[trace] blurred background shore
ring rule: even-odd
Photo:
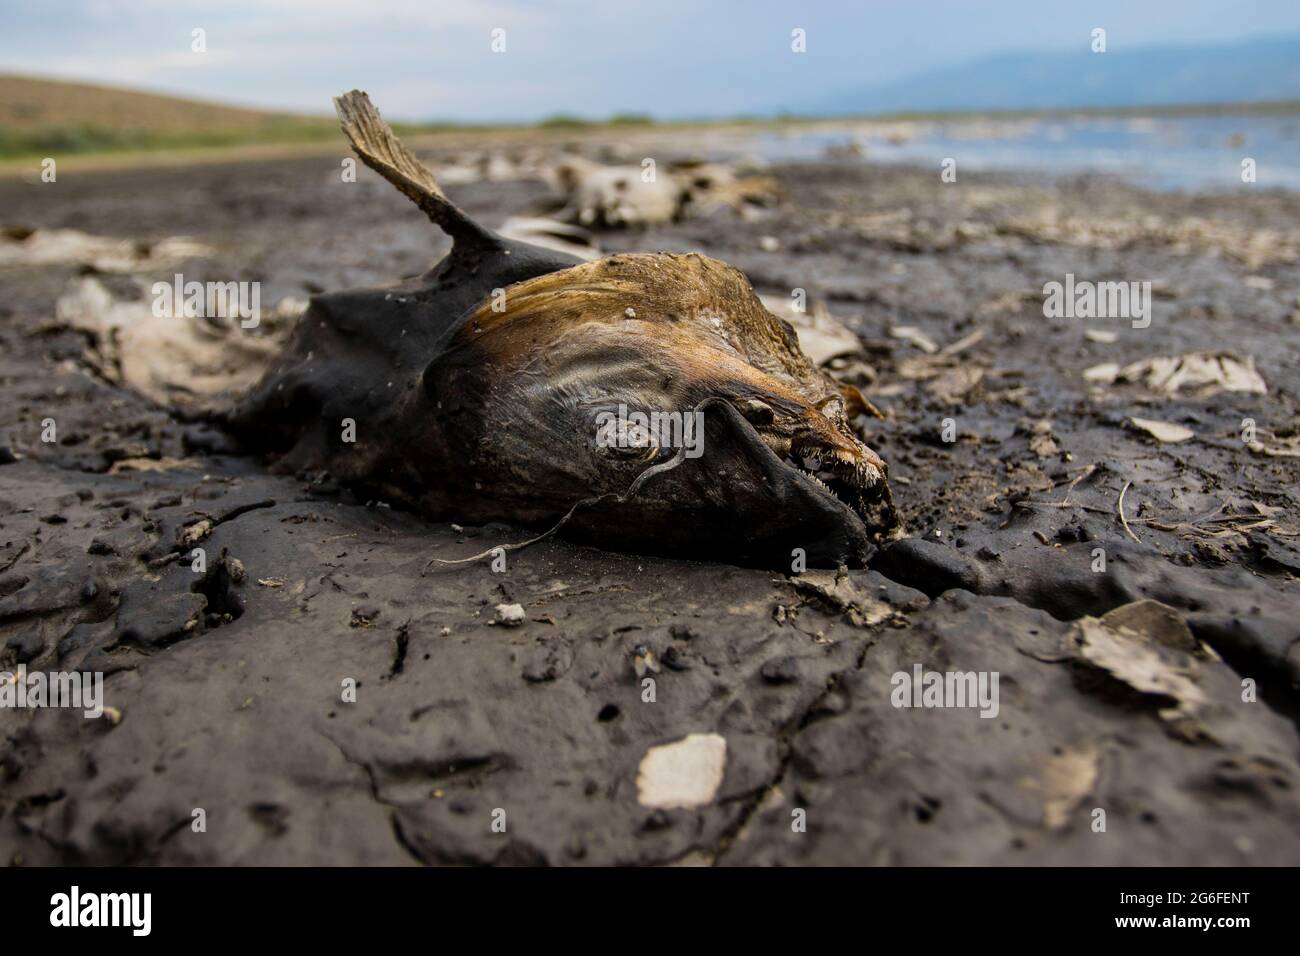
[[[642,113],[591,120],[561,113],[528,123],[394,122],[395,129],[416,147],[431,150],[513,150],[527,143],[551,152],[619,147],[626,154],[655,148],[715,161],[749,157],[771,162],[829,161],[938,168],[945,158],[960,156],[963,168],[974,171],[1018,169],[1050,176],[1093,172],[1154,189],[1225,189],[1241,187],[1241,158],[1249,153],[1265,157],[1267,186],[1300,190],[1300,99],[1248,103],[972,112],[917,112],[868,117],[822,116],[741,117],[697,120],[658,120]],[[170,165],[317,155],[339,152],[338,126],[331,116],[260,111],[112,87],[0,74],[0,175],[38,176],[42,158],[54,156],[69,169]]]

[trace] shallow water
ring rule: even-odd
[[[759,155],[776,162],[842,157],[852,162],[855,143],[864,161],[939,167],[945,158],[956,158],[958,171],[1020,169],[1061,176],[1094,173],[1118,176],[1138,185],[1161,190],[1225,190],[1251,188],[1281,188],[1300,192],[1300,112],[1279,115],[1164,117],[1093,117],[999,120],[902,121],[870,124],[847,120],[842,128],[822,127],[758,134],[754,146]],[[1242,163],[1247,157],[1256,161],[1256,183],[1242,183]]]

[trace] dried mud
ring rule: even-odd
[[[763,294],[805,289],[863,337],[867,356],[852,372],[885,416],[870,442],[888,462],[907,537],[883,548],[864,571],[792,574],[596,551],[553,539],[508,556],[508,568],[433,565],[530,535],[525,529],[438,524],[352,495],[322,475],[278,476],[205,423],[184,420],[97,377],[83,362],[85,339],[53,322],[54,303],[80,271],[75,265],[11,266],[0,272],[0,652],[6,668],[103,670],[109,714],[96,721],[62,710],[4,711],[0,747],[0,858],[12,863],[285,864],[533,863],[603,864],[1300,863],[1300,623],[1297,483],[1300,197],[1276,193],[1159,196],[1088,178],[1053,184],[1011,176],[966,176],[947,186],[933,173],[826,164],[773,169],[787,200],[766,219],[721,213],[639,232],[600,233],[605,250],[700,250],[743,269]],[[0,184],[3,223],[149,240],[186,234],[217,250],[174,269],[197,281],[260,280],[263,302],[415,274],[445,252],[446,240],[377,176],[341,184],[335,159],[66,176],[55,185]],[[1135,384],[1090,387],[1081,373],[1094,365],[1219,349],[1254,358],[1270,393],[1159,396]],[[649,809],[637,801],[637,767],[648,749],[699,732],[726,739],[725,774],[712,802],[694,809]],[[1094,280],[1153,281],[1153,323],[1043,318],[1041,286],[1068,273]],[[891,675],[925,669],[1000,673],[1000,713],[893,707]],[[1086,636],[1104,613],[1147,598],[1172,607],[1191,633],[1118,629],[1119,656],[1103,657]],[[449,187],[469,213],[495,225],[542,195],[540,182],[490,182]],[[1134,416],[1185,425],[1196,437],[1163,445],[1130,424]],[[1127,664],[1148,659],[1179,679],[1154,685]],[[910,326],[941,347],[933,356],[890,331]],[[519,603],[523,625],[496,624],[494,607]],[[209,555],[206,574],[192,572],[187,554],[197,544]],[[41,443],[45,418],[57,420],[58,444]],[[1258,448],[1242,443],[1243,419],[1255,421]],[[655,703],[643,702],[643,676],[655,679]],[[1256,682],[1258,701],[1242,700],[1244,678]],[[340,699],[347,678],[357,683],[355,704]],[[191,828],[195,808],[206,811],[206,833]]]

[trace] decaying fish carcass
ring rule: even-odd
[[[563,520],[565,535],[610,548],[788,566],[797,547],[814,563],[860,563],[870,554],[874,538],[895,524],[883,461],[857,437],[852,423],[868,407],[856,389],[839,384],[802,354],[792,329],[765,310],[742,274],[723,263],[695,253],[615,255],[592,262],[499,236],[475,223],[445,197],[431,173],[396,139],[364,94],[355,91],[336,100],[343,128],[359,156],[412,200],[454,240],[451,253],[428,272],[394,287],[318,295],[266,376],[228,417],[228,425],[253,446],[278,454],[285,469],[322,468],[370,495],[433,515],[477,523],[500,519],[543,528]],[[656,413],[697,417],[704,430],[688,450],[680,432],[643,426]],[[598,421],[619,423],[602,440]]]
[[[579,156],[569,156],[546,171],[545,177],[559,195],[544,211],[555,219],[584,226],[633,227],[661,224],[679,219],[689,212],[709,212],[716,209],[735,210],[743,215],[776,204],[782,192],[773,178],[723,164],[685,161],[674,164],[661,172],[643,166],[604,165]]]

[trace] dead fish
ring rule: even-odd
[[[160,309],[147,298],[119,298],[95,276],[73,278],[55,306],[55,326],[74,329],[85,335],[87,345],[82,360],[102,378],[125,386],[176,412],[203,414],[221,396],[253,387],[308,304],[298,299],[282,299],[273,309],[261,310],[256,332],[242,330],[239,318],[209,312],[218,302],[205,299],[199,317],[187,316],[179,295],[167,309]],[[140,294],[150,287],[146,280],[139,280]]]
[[[559,196],[541,204],[548,216],[584,226],[617,228],[646,226],[672,222],[689,214],[713,212],[720,209],[749,214],[760,207],[775,205],[782,193],[772,177],[742,173],[728,164],[681,161],[652,176],[642,166],[626,165],[607,166],[579,156],[569,156],[548,170],[544,176]]]
[[[721,207],[748,215],[764,207],[774,207],[781,199],[783,194],[776,180],[754,169],[752,162],[746,161],[734,165],[712,162],[685,160],[672,165],[672,174],[685,191],[688,212],[708,212]]]
[[[633,227],[666,223],[678,218],[687,199],[687,191],[671,176],[647,178],[640,166],[607,166],[574,155],[557,164],[545,176],[559,193],[558,208],[553,213],[554,218],[584,226]]]
[[[495,234],[471,220],[444,195],[431,172],[394,136],[364,93],[354,91],[335,100],[344,131],[361,159],[411,199],[454,240],[451,252],[428,272],[393,287],[316,295],[281,356],[225,421],[247,444],[278,454],[281,470],[325,469],[366,496],[464,523],[498,521],[563,530],[567,537],[613,549],[789,568],[801,551],[809,564],[860,564],[872,553],[875,538],[896,525],[883,461],[854,433],[853,420],[866,410],[857,389],[842,386],[800,352],[794,329],[767,312],[740,271],[701,254],[623,254],[589,262]]]

